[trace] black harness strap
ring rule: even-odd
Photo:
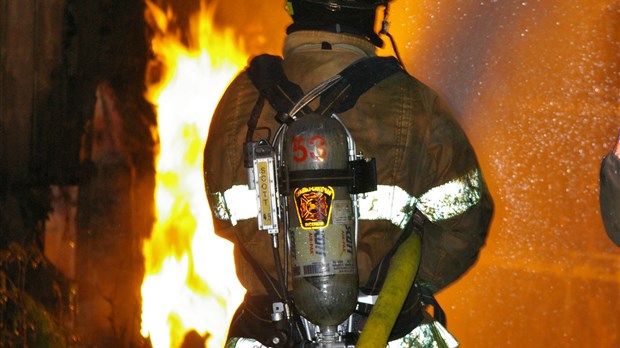
[[[342,79],[322,94],[320,104],[316,111],[319,115],[327,115],[332,112],[340,113],[349,110],[354,106],[361,95],[382,80],[399,71],[403,71],[402,67],[394,57],[370,57],[361,59],[350,65],[339,73]],[[277,112],[276,119],[280,122],[290,122],[285,116],[304,95],[300,86],[287,79],[282,67],[282,57],[264,54],[253,58],[247,70],[249,77],[261,94]],[[310,108],[306,106],[300,111],[301,115],[311,112]]]
[[[322,170],[307,170],[289,171],[288,178],[289,189],[312,186],[348,186],[352,179],[352,177],[348,169],[324,169]]]
[[[359,97],[379,82],[397,72],[402,71],[402,67],[394,57],[372,57],[361,59],[352,64],[339,73],[343,78],[336,84],[325,92],[321,97],[320,105],[316,111],[318,114],[327,115],[332,112],[341,113],[350,109],[356,104]]]
[[[275,117],[279,122],[283,122],[286,118],[285,114],[291,110],[297,101],[301,99],[304,95],[303,91],[300,86],[290,81],[286,76],[282,67],[282,57],[264,54],[253,58],[247,70],[248,75],[250,79],[259,91],[262,97],[266,98],[277,113]],[[303,114],[311,110],[305,108],[300,111]],[[261,110],[257,110],[259,115]]]

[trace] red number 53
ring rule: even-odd
[[[325,145],[325,139],[321,136],[316,135],[312,136],[307,142],[305,137],[295,137],[293,140],[293,160],[296,162],[303,162],[309,157],[314,160],[323,161],[326,157],[327,153]]]

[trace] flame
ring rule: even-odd
[[[155,57],[149,64],[146,80],[147,87],[146,98],[156,106],[158,118],[158,134],[160,145],[157,167],[155,199],[156,203],[156,221],[150,238],[144,241],[145,276],[142,286],[142,318],[141,335],[150,338],[153,347],[179,347],[188,331],[194,330],[204,337],[210,333],[208,341],[210,347],[224,346],[229,323],[245,292],[236,278],[232,253],[232,244],[216,236],[212,230],[211,216],[205,194],[202,173],[202,156],[211,116],[220,97],[232,78],[247,60],[247,55],[237,47],[230,30],[218,31],[212,25],[212,13],[202,4],[200,11],[191,17],[188,33],[173,29],[174,14],[169,8],[166,12],[147,0],[146,19],[156,32],[152,40],[152,47]]]

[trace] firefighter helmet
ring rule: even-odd
[[[358,9],[356,10],[374,9],[380,6],[384,6],[392,0],[287,0],[286,5],[287,10],[291,16],[294,12],[294,7],[299,6],[299,4],[304,2],[322,5],[327,9],[331,11],[337,11],[343,9]]]
[[[383,42],[375,31],[376,9],[380,6],[385,6],[384,19],[384,23],[387,12],[388,4],[393,0],[287,0],[286,5],[286,10],[293,20],[293,24],[287,31],[292,32],[298,30],[312,30],[316,29],[325,31],[346,32],[363,35],[376,46],[383,47]]]
[[[322,4],[331,10],[338,10],[342,8],[361,9],[373,9],[379,6],[386,5],[390,0],[304,0],[311,3]]]

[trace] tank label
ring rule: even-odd
[[[332,203],[335,197],[335,190],[330,186],[314,186],[312,187],[303,187],[295,189],[293,193],[297,214],[301,228],[307,230],[319,228],[324,228],[328,227],[332,211]]]
[[[349,224],[353,220],[352,205],[351,200],[333,200],[332,203],[333,208],[333,212],[331,216],[331,220],[333,224]]]
[[[351,225],[332,225],[327,229],[305,230],[298,228],[294,228],[295,238],[291,238],[294,242],[294,248],[293,277],[299,277],[318,276],[338,274],[356,274],[356,265],[353,241],[352,229]]]

